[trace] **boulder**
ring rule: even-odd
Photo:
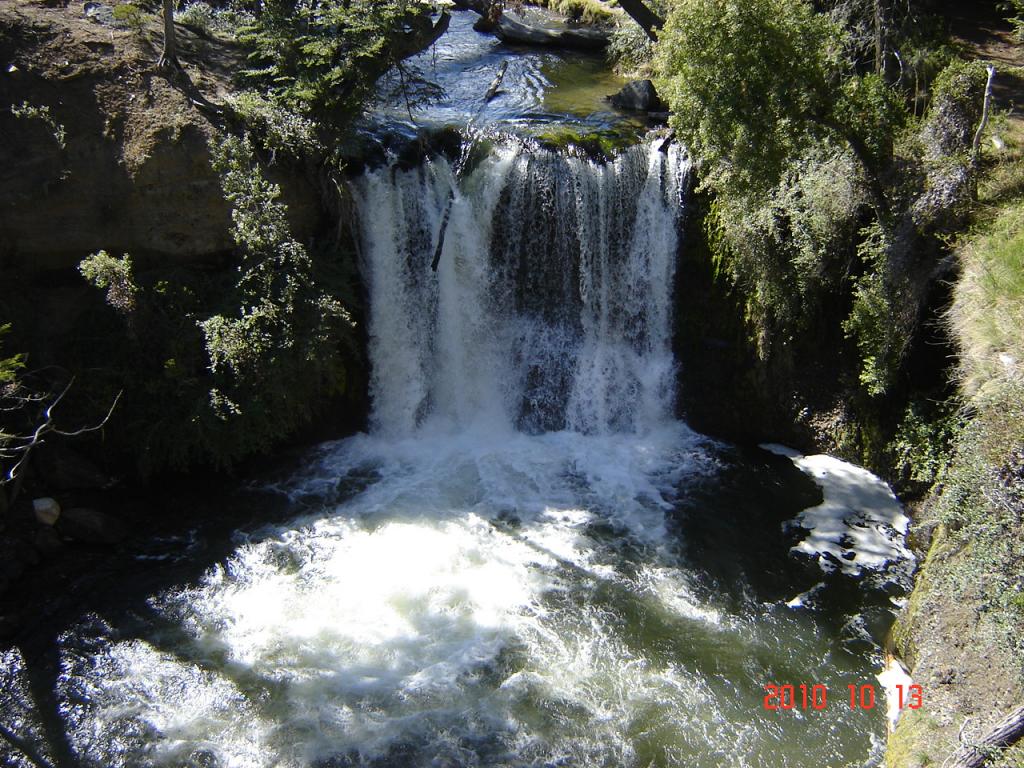
[[[59,504],[55,499],[48,497],[43,497],[32,500],[33,512],[36,520],[42,525],[51,526],[55,524],[59,518],[61,513],[61,509]]]
[[[33,456],[34,467],[39,477],[43,478],[47,487],[58,491],[106,489],[114,485],[114,480],[83,454],[66,445],[54,442],[41,444]]]
[[[65,511],[62,515],[60,520],[59,529],[62,534],[76,540],[88,543],[111,544],[121,541],[126,535],[125,527],[119,520],[97,510],[85,508],[73,508]]]
[[[94,22],[110,27],[116,26],[116,20],[114,14],[114,10],[112,6],[96,2],[87,2],[83,4],[83,14],[89,19]]]
[[[635,80],[629,82],[617,93],[608,98],[614,107],[625,110],[648,112],[665,112],[666,107],[660,98],[651,80]]]
[[[15,582],[21,577],[26,568],[25,547],[22,541],[11,539],[0,539],[0,579],[9,582]]]
[[[45,526],[38,529],[33,538],[32,543],[36,550],[41,556],[46,557],[56,554],[63,546],[63,542],[57,531],[53,527]]]

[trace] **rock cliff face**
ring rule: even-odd
[[[13,105],[0,113],[0,262],[3,269],[60,270],[71,268],[92,251],[130,252],[137,260],[196,262],[216,256],[231,247],[229,209],[209,162],[209,147],[217,129],[178,80],[154,69],[160,37],[153,29],[120,29],[90,19],[76,2],[63,8],[30,3],[0,5],[0,103]],[[243,55],[227,42],[203,38],[179,26],[181,57],[187,74],[199,91],[214,100],[226,94]],[[269,176],[281,185],[296,238],[303,240],[320,226],[320,196],[302,168],[272,167]]]

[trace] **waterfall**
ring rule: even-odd
[[[460,180],[445,159],[432,159],[408,171],[390,165],[368,173],[352,184],[359,224],[362,270],[368,287],[373,427],[378,434],[409,435],[427,424],[538,432],[568,430],[589,434],[643,432],[671,417],[673,409],[672,285],[690,162],[676,145],[661,153],[655,143],[633,147],[606,164],[517,145],[501,145]],[[448,205],[451,209],[436,275],[431,267]]]
[[[218,527],[153,542],[138,566],[146,584],[163,567],[162,587],[140,600],[77,612],[53,638],[52,704],[70,760],[58,760],[47,747],[52,715],[36,708],[39,668],[16,647],[0,651],[0,706],[50,763],[88,768],[436,768],[781,766],[873,764],[885,727],[882,712],[847,708],[837,695],[870,677],[868,613],[816,613],[819,573],[791,575],[785,567],[790,541],[781,524],[792,501],[784,476],[698,434],[673,417],[672,288],[690,164],[682,150],[638,145],[605,164],[505,143],[460,175],[442,158],[408,169],[386,165],[353,181],[362,274],[367,284],[373,407],[371,431],[315,448],[299,469],[266,481],[263,494],[288,498],[287,519],[241,528],[225,556]],[[769,712],[763,706],[766,683],[814,684],[830,691],[828,711]],[[437,270],[431,268],[449,201],[451,208]],[[182,569],[192,560],[210,563],[201,576]],[[11,757],[0,739],[0,764],[28,765]]]

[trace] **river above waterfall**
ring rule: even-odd
[[[413,127],[465,126],[468,121],[498,131],[536,133],[568,124],[582,131],[619,129],[637,133],[646,123],[645,118],[616,111],[606,99],[624,86],[626,79],[613,72],[604,54],[509,45],[488,34],[476,32],[472,26],[479,17],[471,11],[453,11],[449,29],[433,48],[406,61],[403,72],[394,72],[382,79],[378,89],[378,102],[370,121],[393,133]],[[507,65],[498,94],[490,102],[484,98],[503,65]],[[531,24],[549,24],[538,9],[526,9]],[[417,85],[416,79],[430,83],[429,90]]]

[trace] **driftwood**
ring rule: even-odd
[[[485,95],[485,102],[490,102],[498,94],[498,90],[508,67],[508,62],[507,60],[502,63],[498,73],[492,81]]]
[[[532,26],[503,15],[498,19],[492,31],[501,41],[512,44],[556,47],[589,51],[599,51],[607,47],[610,37],[609,31],[598,29],[566,29],[558,30]]]
[[[607,47],[610,39],[610,31],[596,28],[570,28],[559,30],[533,26],[504,15],[502,5],[491,0],[453,0],[456,7],[462,10],[471,10],[482,16],[475,27],[478,31],[491,33],[504,42],[512,44],[566,48],[589,51],[599,51]]]
[[[982,768],[998,751],[1014,745],[1024,737],[1024,705],[1011,712],[994,726],[986,735],[970,744],[964,745],[955,753],[948,768]]]
[[[439,231],[438,240],[431,266],[432,270],[436,272],[438,268],[445,241],[446,232],[454,201],[454,189],[449,192],[446,208],[444,213]]]
[[[618,0],[618,6],[637,23],[652,41],[657,40],[657,31],[664,26],[664,20],[658,15],[642,0]],[[493,17],[496,8],[500,12],[502,8],[501,0],[453,0],[456,7],[465,10],[472,10],[489,19]],[[539,44],[550,45],[554,43],[544,42]],[[524,43],[530,41],[519,41]]]

